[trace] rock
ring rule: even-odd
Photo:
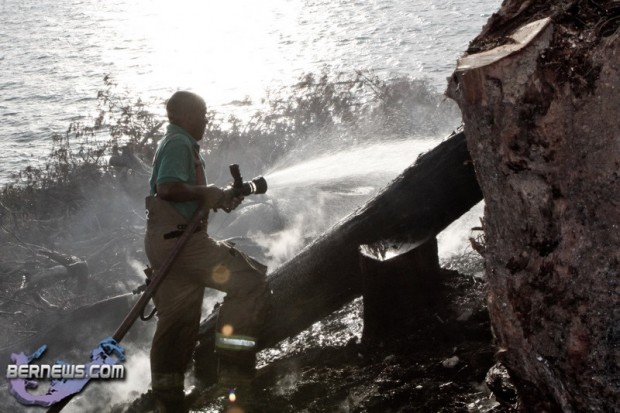
[[[451,357],[446,359],[441,362],[442,366],[446,368],[454,368],[460,361],[459,357],[455,355],[456,356]]]
[[[485,380],[488,387],[495,396],[498,401],[505,404],[515,404],[517,395],[516,390],[510,379],[508,372],[505,367],[501,363],[497,363],[488,370]]]

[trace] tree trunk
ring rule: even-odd
[[[259,339],[259,347],[264,348],[296,334],[328,315],[362,293],[362,277],[360,272],[359,249],[362,244],[370,244],[384,240],[391,240],[421,244],[437,234],[481,200],[482,196],[467,151],[464,134],[460,131],[424,155],[372,200],[342,221],[303,250],[297,256],[274,271],[268,279],[273,294],[271,315]],[[208,369],[209,358],[212,351],[216,313],[201,325],[200,345],[196,353],[196,370]]]
[[[619,186],[620,144],[618,138],[620,123],[620,40],[617,29],[620,22],[618,2],[566,1],[547,2],[507,0],[470,47],[472,54],[460,59],[447,93],[460,104],[464,119],[467,142],[486,203],[484,222],[485,245],[484,258],[489,281],[488,304],[501,362],[507,367],[517,388],[523,409],[527,411],[602,412],[618,411],[620,404],[620,289],[618,273],[620,265],[620,195]]]

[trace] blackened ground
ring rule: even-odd
[[[473,253],[453,259],[446,266],[462,271],[443,271],[440,299],[431,308],[422,308],[415,314],[408,315],[416,320],[411,335],[371,348],[359,342],[362,302],[357,300],[296,338],[280,344],[280,348],[260,355],[264,367],[259,369],[251,391],[244,393],[242,389],[237,392],[238,400],[234,405],[227,402],[228,396],[226,389],[196,387],[192,397],[192,411],[199,412],[317,412],[512,412],[514,399],[510,385],[495,368],[494,380],[496,388],[504,387],[501,404],[485,384],[485,377],[494,364],[494,350],[488,317],[484,303],[485,284],[479,258]],[[115,411],[150,412],[151,403],[147,394],[129,408]]]

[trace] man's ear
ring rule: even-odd
[[[193,119],[192,114],[190,113],[183,113],[177,117],[178,121],[178,125],[184,128],[188,127],[191,123]]]

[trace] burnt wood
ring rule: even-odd
[[[356,211],[345,218],[305,248],[294,258],[275,270],[269,277],[269,283],[273,292],[271,313],[259,339],[258,348],[263,349],[300,332],[362,294],[362,280],[359,249],[361,245],[387,240],[421,244],[435,236],[480,201],[482,196],[468,151],[463,131],[454,133],[432,150],[418,157],[414,164],[406,170],[376,196]],[[211,363],[217,311],[200,326],[200,344],[195,355],[197,372],[207,371]]]

